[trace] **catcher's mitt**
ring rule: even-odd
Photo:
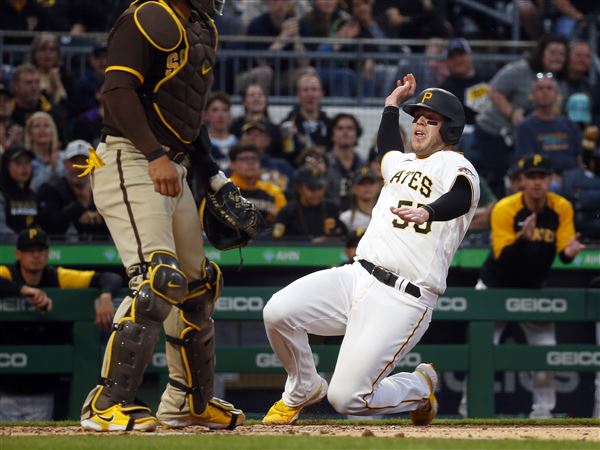
[[[202,201],[200,209],[201,220],[207,237],[210,243],[220,250],[224,250],[246,246],[249,240],[268,227],[267,223],[255,206],[244,198],[237,187],[233,183],[229,182],[215,193],[207,194]]]

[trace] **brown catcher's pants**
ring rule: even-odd
[[[168,197],[155,192],[148,171],[148,160],[126,138],[109,137],[98,146],[97,153],[105,165],[93,171],[91,181],[95,203],[106,223],[122,260],[126,268],[149,260],[150,254],[155,251],[167,251],[175,254],[189,283],[200,278],[204,256],[202,229],[197,208],[186,180],[186,169],[178,164],[182,189],[178,197]],[[162,397],[159,412],[162,418],[179,417],[189,414],[189,405],[184,400],[185,393],[168,385]],[[179,351],[168,344],[166,353],[170,378],[183,384],[187,383],[184,365]],[[177,308],[173,307],[163,325],[167,335],[178,336],[185,327]],[[127,296],[117,311],[113,322],[118,323],[128,312],[133,300]],[[90,402],[99,387],[95,387],[85,401],[82,412],[82,419],[91,414]],[[105,354],[102,373],[107,369],[107,354]],[[131,284],[140,283],[134,277]],[[183,410],[178,409],[185,403]]]

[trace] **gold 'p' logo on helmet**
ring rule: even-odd
[[[29,229],[28,232],[28,236],[31,241],[38,233],[38,230],[36,229]]]
[[[422,97],[421,103],[425,103],[427,101],[425,100],[430,100],[433,96],[433,92],[429,91],[428,92],[424,92],[423,99]]]
[[[535,154],[533,158],[533,165],[536,166],[542,162],[542,156],[538,154]]]

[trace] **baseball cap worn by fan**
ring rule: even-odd
[[[309,188],[313,188],[324,187],[326,184],[326,179],[324,173],[315,168],[305,167],[301,167],[296,174],[296,181],[297,183],[306,185]]]
[[[525,174],[530,173],[538,173],[551,174],[553,173],[551,160],[538,154],[524,156],[518,163],[519,168],[521,173]]]
[[[89,157],[89,149],[92,145],[90,143],[82,139],[78,139],[73,141],[69,143],[64,151],[63,156],[66,161],[74,157],[79,156]]]
[[[34,152],[21,145],[16,145],[8,148],[5,152],[5,157],[7,161],[15,160],[23,155],[28,156],[33,161],[36,157]]]
[[[17,239],[16,248],[21,251],[25,250],[31,247],[38,246],[46,248],[49,248],[49,240],[47,235],[42,229],[37,227],[33,227],[24,230],[20,232]]]
[[[566,108],[567,114],[570,120],[574,122],[585,123],[590,123],[592,120],[590,111],[591,107],[591,102],[589,96],[584,93],[574,93],[569,97],[567,101]]]
[[[453,38],[448,41],[448,43],[445,54],[446,58],[461,54],[468,54],[472,53],[471,48],[466,39],[462,38]]]
[[[357,184],[366,179],[371,179],[369,180],[377,181],[379,178],[377,174],[371,169],[367,166],[365,166],[360,168],[354,173],[353,178],[353,182]]]
[[[259,121],[250,121],[245,123],[242,127],[242,132],[246,132],[253,129],[257,129],[265,133],[267,133],[267,128],[263,122]]]

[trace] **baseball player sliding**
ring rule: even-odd
[[[435,416],[439,407],[435,393],[439,378],[431,364],[420,363],[413,372],[403,372],[390,375],[396,365],[419,341],[428,328],[437,298],[445,289],[448,268],[474,214],[479,196],[478,176],[474,168],[461,154],[451,150],[461,137],[465,119],[462,105],[454,95],[442,89],[427,89],[419,94],[417,103],[404,105],[402,110],[414,117],[411,138],[413,153],[404,153],[399,128],[399,106],[415,93],[416,81],[409,73],[386,99],[378,136],[384,186],[374,209],[371,222],[359,244],[354,262],[344,266],[320,271],[301,278],[275,294],[264,309],[264,321],[270,343],[288,375],[282,398],[273,405],[263,419],[263,423],[273,425],[294,423],[305,406],[318,402],[326,396],[339,414],[363,415],[409,413],[414,425],[428,425]],[[307,337],[308,333],[319,335],[345,335],[330,385],[318,375]]]

